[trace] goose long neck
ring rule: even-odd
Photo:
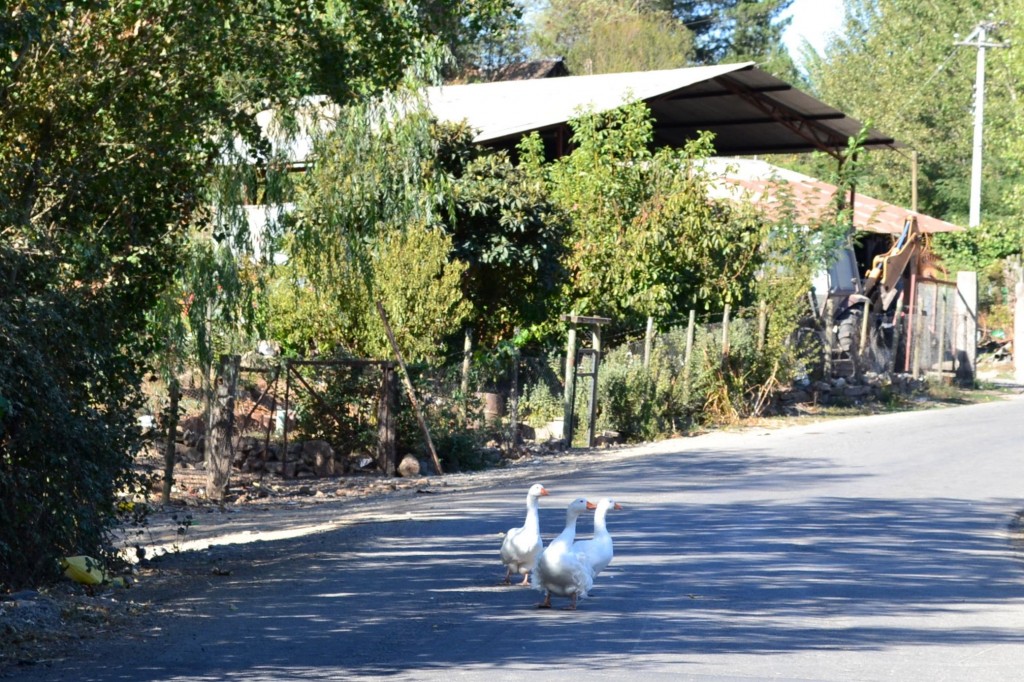
[[[531,496],[527,496],[527,510],[525,524],[527,527],[540,525],[539,524],[538,498]]]
[[[576,530],[577,520],[580,514],[570,510],[566,516],[566,525],[561,535],[562,539],[571,544],[574,539]]]
[[[595,534],[598,534],[607,532],[606,521],[607,507],[601,506],[595,511],[594,522],[594,530]]]

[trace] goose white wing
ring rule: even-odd
[[[509,530],[506,534],[501,547],[501,559],[505,565],[515,572],[522,572],[530,570],[543,549],[542,541],[539,534],[526,527],[517,527]]]
[[[593,573],[590,568],[585,554],[568,551],[563,551],[550,555],[546,551],[538,562],[531,579],[532,586],[540,591],[563,597],[585,598],[593,586]]]
[[[603,571],[611,562],[614,556],[613,551],[613,545],[610,536],[604,536],[574,543],[573,549],[581,556],[583,561],[589,566],[592,573],[595,577]]]

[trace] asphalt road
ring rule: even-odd
[[[63,662],[16,671],[17,679],[99,681],[214,680],[325,680],[375,678],[394,680],[714,680],[1018,680],[1024,678],[1024,534],[1015,524],[1024,502],[1024,398],[1002,402],[681,439],[614,454],[582,466],[538,465],[527,480],[506,479],[491,488],[409,497],[389,505],[384,516],[305,537],[212,550],[212,560],[231,575],[211,578],[163,605],[180,613],[135,637],[100,643]],[[616,558],[577,611],[536,609],[540,594],[528,588],[500,586],[499,533],[523,521],[525,489],[537,479],[552,491],[541,503],[541,528],[547,541],[562,528],[565,505],[578,495],[615,497],[626,509],[608,515]],[[591,527],[585,516],[579,526],[585,536]]]

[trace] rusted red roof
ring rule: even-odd
[[[836,186],[759,160],[726,158],[708,160],[712,170],[723,177],[728,186],[719,188],[721,195],[748,194],[762,203],[783,202],[788,198],[793,204],[800,219],[810,221],[820,218],[828,212],[838,191]],[[927,234],[944,232],[963,231],[963,227],[856,192],[853,198],[853,221],[855,229],[859,231],[898,235],[902,232],[905,218],[916,214],[920,231]]]

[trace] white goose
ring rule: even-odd
[[[551,608],[551,594],[571,598],[570,609],[575,609],[578,599],[584,598],[593,585],[593,577],[585,555],[574,553],[573,548],[577,520],[580,514],[589,509],[594,509],[596,505],[583,498],[578,498],[568,505],[566,516],[566,526],[559,536],[555,538],[541,554],[532,576],[532,586],[545,594],[544,600],[539,606],[543,608]]]
[[[542,484],[537,483],[530,487],[526,497],[527,513],[523,527],[509,529],[505,535],[501,548],[501,560],[508,570],[503,584],[511,584],[512,573],[524,574],[522,585],[528,585],[529,575],[543,549],[539,527],[538,504],[539,497],[549,494]]]
[[[594,520],[594,531],[592,539],[574,542],[573,551],[585,555],[594,578],[609,565],[613,558],[613,542],[610,534],[607,529],[606,518],[608,510],[622,510],[622,506],[610,498],[604,498],[599,501],[596,510]]]

